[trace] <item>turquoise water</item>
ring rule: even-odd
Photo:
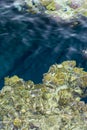
[[[39,83],[42,82],[43,73],[47,72],[50,65],[54,64],[55,63],[61,63],[62,61],[69,60],[76,60],[78,68],[79,67],[83,67],[87,72],[87,55],[86,51],[87,47],[87,18],[82,17],[79,19],[74,20],[70,22],[66,22],[64,21],[58,22],[55,20],[46,16],[34,15],[33,16],[27,13],[23,12],[19,12],[13,7],[12,2],[13,1],[8,0],[4,1],[0,1],[0,87],[2,88],[4,81],[4,77],[8,76],[17,75],[25,80],[29,80],[30,79],[34,81],[35,83]],[[75,26],[75,21],[77,22]]]

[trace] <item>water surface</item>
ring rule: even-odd
[[[87,48],[87,18],[81,17],[81,18],[77,20],[73,20],[72,22],[65,22],[63,21],[59,22],[54,19],[50,18],[46,16],[34,15],[33,16],[27,13],[23,12],[19,12],[14,8],[11,0],[7,0],[3,1],[0,1],[0,86],[2,89],[4,77],[8,76],[17,75],[25,80],[32,80],[36,83],[41,83],[42,81],[43,73],[47,72],[50,65],[57,63],[61,63],[62,61],[69,60],[76,60],[78,68],[79,67],[83,67],[87,72],[87,53],[85,53]]]

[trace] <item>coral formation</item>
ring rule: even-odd
[[[68,19],[68,20],[70,19],[77,18],[81,15],[86,16],[87,18],[87,0],[17,0],[14,2],[14,6],[18,8],[20,12],[20,10],[22,10],[24,6],[27,6],[27,10],[25,7],[25,11],[26,10],[29,12],[33,13],[33,12],[37,14],[38,13],[50,15],[50,16],[55,17],[57,18],[58,16],[62,19],[66,19],[64,20]]]
[[[48,71],[48,72],[43,75],[43,83],[41,84],[34,84],[33,81],[29,80],[30,81],[25,81],[22,79],[16,76],[10,77],[12,78],[6,77],[5,80],[4,86],[0,92],[0,130],[52,130],[87,130],[87,104],[85,104],[82,100],[81,102],[81,98],[87,96],[87,72],[86,72],[81,68],[76,67],[76,62],[74,61],[64,61],[63,63],[59,64],[55,64],[50,67]]]

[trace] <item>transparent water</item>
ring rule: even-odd
[[[83,67],[87,72],[87,55],[86,51],[87,47],[87,18],[82,17],[79,19],[74,21],[68,22],[63,22],[65,21],[58,22],[55,20],[46,16],[34,15],[33,16],[23,12],[19,12],[15,9],[14,9],[12,4],[12,0],[0,0],[0,86],[2,89],[4,78],[4,77],[8,76],[17,75],[25,80],[29,80],[30,79],[34,81],[36,83],[38,83],[42,82],[43,73],[47,72],[50,65],[54,64],[55,63],[61,63],[62,61],[69,60],[76,60],[78,68],[79,67]]]

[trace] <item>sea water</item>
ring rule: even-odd
[[[87,18],[83,17],[81,17],[70,22],[63,21],[59,21],[55,19],[53,19],[47,16],[35,15],[31,15],[25,12],[19,12],[15,9],[14,8],[12,4],[12,0],[7,0],[3,1],[1,0],[0,3],[0,88],[2,88],[4,84],[4,77],[9,76],[17,75],[25,80],[32,80],[36,83],[42,83],[43,73],[47,72],[50,65],[57,63],[61,63],[62,61],[69,60],[76,60],[77,64],[78,67],[82,67],[86,72],[87,70]]]

